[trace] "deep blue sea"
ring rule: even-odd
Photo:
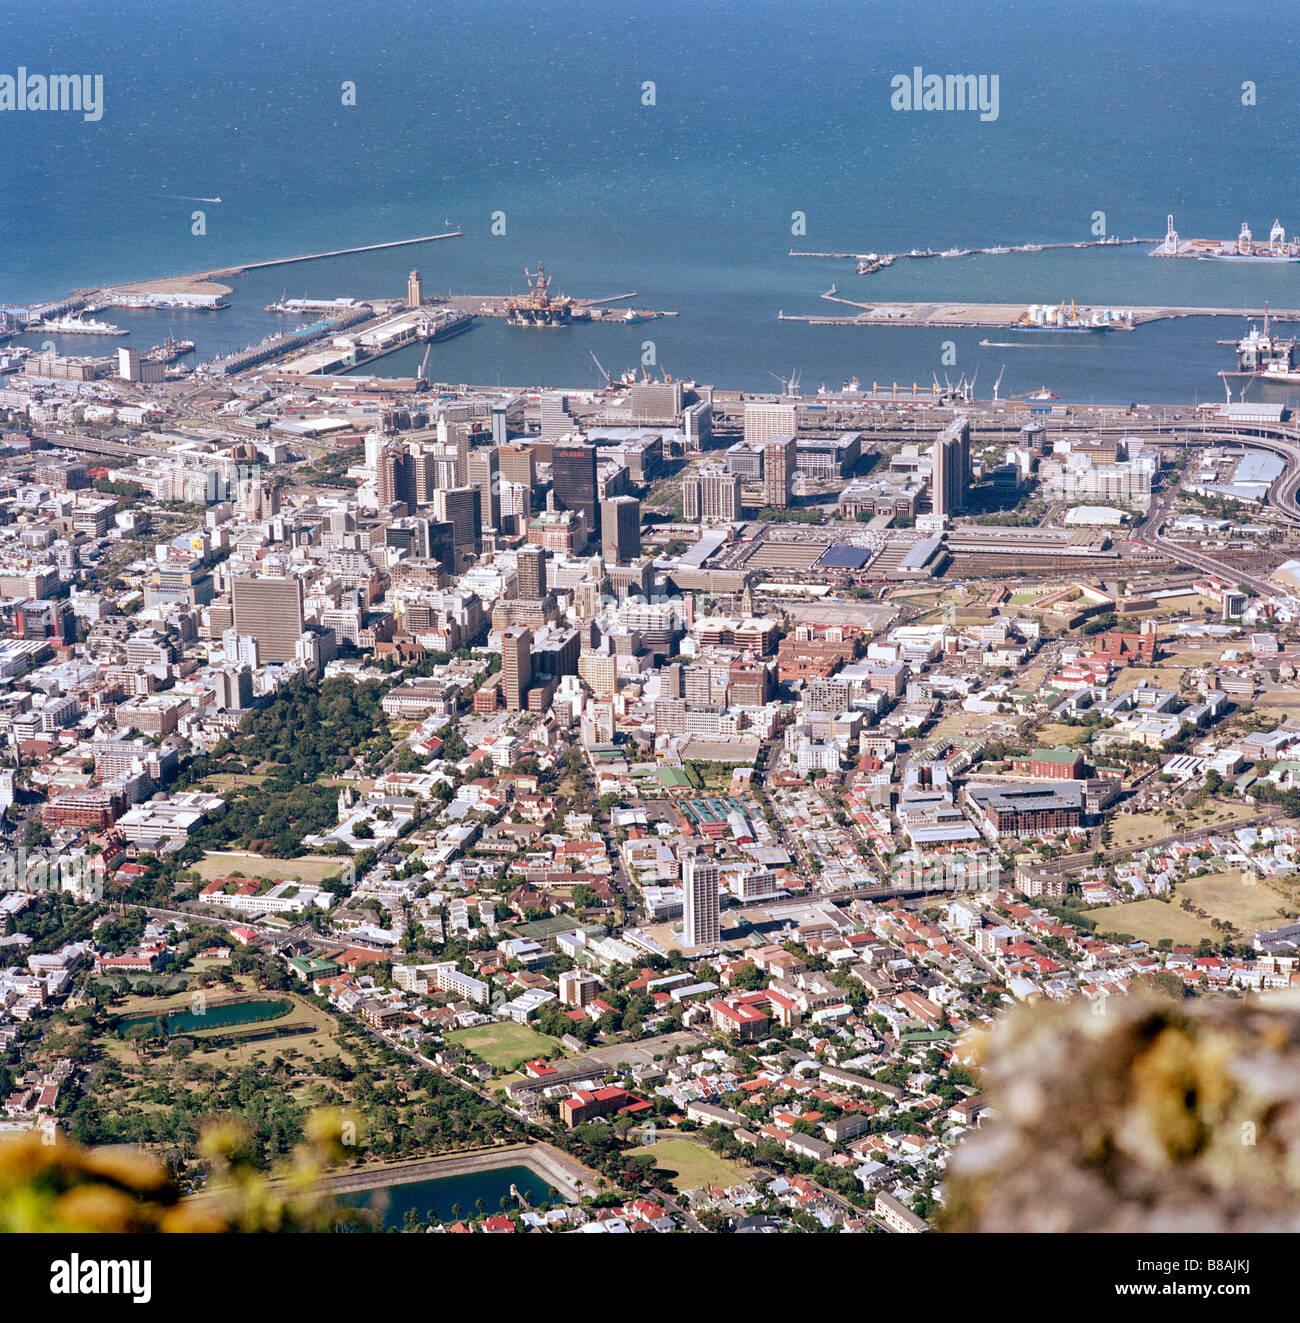
[[[0,302],[23,303],[81,287],[463,228],[458,240],[266,270],[239,278],[232,308],[217,313],[112,312],[142,348],[171,333],[196,339],[205,358],[285,326],[262,305],[281,296],[399,296],[414,264],[430,290],[482,293],[520,290],[524,264],[555,268],[557,290],[594,298],[638,290],[637,306],[679,310],[676,320],[530,333],[487,322],[433,352],[430,376],[451,381],[596,385],[591,350],[614,372],[636,364],[647,339],[669,373],[729,387],[768,389],[797,369],[805,389],[850,378],[906,382],[978,370],[982,396],[1004,363],[1003,395],[1047,385],[1069,400],[1218,399],[1239,321],[1188,320],[1103,336],[1047,337],[1007,350],[977,346],[1004,333],[815,327],[777,321],[777,314],[834,312],[818,295],[833,282],[851,299],[918,299],[1300,307],[1300,266],[1152,260],[1144,247],[909,262],[862,279],[845,263],[788,258],[788,249],[881,251],[1089,239],[1098,210],[1110,234],[1160,237],[1171,211],[1183,236],[1234,237],[1244,219],[1263,238],[1275,218],[1300,228],[1294,100],[1300,8],[1251,9],[1214,0],[879,0],[664,0],[656,4],[567,0],[223,0],[183,7],[171,0],[51,0],[0,7],[0,72],[102,73],[104,118],[90,124],[74,113],[0,111]],[[891,110],[890,79],[919,65],[927,72],[999,75],[999,116]],[[423,351],[383,359],[380,372],[410,375]],[[70,336],[62,349],[105,353],[109,344]],[[191,235],[193,210],[206,211],[206,236]],[[943,340],[956,342],[957,364],[940,363]],[[806,235],[791,234],[793,212],[806,214]],[[342,105],[344,82],[356,83],[356,106]],[[505,212],[505,236],[491,233],[496,211]]]

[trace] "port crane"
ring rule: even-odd
[[[426,349],[419,369],[417,375],[417,380],[427,382],[427,367],[432,347],[432,342],[426,345]]]
[[[800,370],[795,370],[789,378],[769,371],[769,375],[781,383],[783,394],[790,395],[797,395],[800,376]]]
[[[612,387],[612,379],[610,374],[603,366],[593,351],[589,351],[591,357],[595,366],[604,378],[607,387]]]
[[[993,402],[999,402],[999,389],[1005,370],[1005,362],[1001,368],[993,388]]]

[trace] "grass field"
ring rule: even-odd
[[[1128,934],[1153,945],[1167,937],[1177,945],[1195,945],[1204,937],[1216,943],[1222,938],[1208,923],[1198,919],[1181,909],[1176,900],[1171,905],[1154,899],[1144,899],[1125,904],[1103,907],[1085,913],[1096,922],[1098,932],[1104,935]]]
[[[1034,735],[1035,746],[1050,748],[1060,746],[1071,746],[1088,743],[1092,730],[1085,726],[1074,727],[1059,723],[1048,723]]]
[[[1210,817],[1177,809],[1175,821],[1169,822],[1162,811],[1137,814],[1116,814],[1110,821],[1109,848],[1140,847],[1182,832],[1203,830],[1208,831],[1255,816],[1259,809],[1245,804],[1225,804],[1216,803],[1204,805],[1210,810]]]
[[[1300,694],[1293,692],[1289,694],[1279,690],[1257,695],[1253,701],[1254,708],[1268,708],[1270,716],[1280,721],[1300,714]]]
[[[726,1186],[736,1184],[746,1179],[751,1173],[752,1169],[740,1163],[728,1160],[715,1153],[703,1143],[684,1136],[669,1136],[657,1140],[653,1145],[643,1146],[630,1150],[632,1155],[648,1155],[654,1158],[656,1167],[670,1176],[674,1187],[678,1192],[703,1186],[714,1185]]]
[[[1285,910],[1289,908],[1289,884],[1272,882],[1262,878],[1254,884],[1242,882],[1239,872],[1206,875],[1177,887],[1178,895],[1185,895],[1212,916],[1232,925],[1247,935],[1260,928],[1277,926],[1286,917]]]
[[[1117,674],[1113,688],[1115,694],[1129,691],[1137,687],[1144,678],[1150,686],[1165,689],[1178,689],[1185,668],[1177,666],[1162,666],[1148,667],[1126,666]]]
[[[274,859],[242,852],[217,852],[208,854],[191,866],[205,881],[239,872],[249,877],[291,878],[316,883],[329,876],[339,873],[348,861],[345,857],[307,856],[291,860]]]
[[[472,1052],[499,1071],[510,1072],[525,1062],[539,1057],[549,1059],[563,1055],[563,1049],[558,1040],[528,1027],[510,1022],[455,1031],[446,1036],[449,1040]]]

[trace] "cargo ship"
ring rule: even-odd
[[[94,320],[86,320],[74,317],[59,317],[43,321],[34,329],[61,334],[80,334],[110,336],[124,336],[130,334],[128,330],[106,322]]]
[[[169,335],[161,345],[155,346],[144,352],[141,356],[143,360],[158,363],[170,363],[195,350],[195,341],[185,339],[178,341]]]
[[[1246,377],[1263,381],[1287,384],[1300,384],[1300,368],[1297,364],[1297,341],[1294,337],[1284,340],[1275,333],[1270,331],[1267,311],[1262,332],[1252,323],[1249,330],[1236,344],[1236,371],[1220,372],[1221,376]]]
[[[1151,251],[1151,256],[1186,257],[1206,260],[1264,263],[1289,263],[1300,262],[1300,241],[1293,237],[1289,242],[1280,220],[1275,219],[1267,242],[1256,242],[1247,223],[1243,222],[1236,241],[1181,238],[1175,228],[1172,213],[1167,218],[1167,233],[1161,244]]]
[[[1129,320],[1123,311],[1115,309],[1094,309],[1089,316],[1086,311],[1078,309],[1072,299],[1067,313],[1064,299],[1059,306],[1031,304],[1023,315],[1006,328],[1018,332],[1063,333],[1093,333],[1108,332]]]

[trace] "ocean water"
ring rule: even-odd
[[[398,296],[413,265],[432,292],[495,293],[522,289],[524,264],[556,269],[555,290],[595,298],[637,290],[636,305],[680,312],[668,321],[532,332],[487,322],[432,352],[430,376],[451,381],[596,385],[592,350],[612,372],[636,365],[650,340],[659,365],[675,375],[757,391],[798,370],[805,389],[848,379],[909,382],[978,371],[981,395],[1005,364],[1002,395],[1048,386],[1070,400],[1218,399],[1240,321],[1191,319],[1102,336],[1029,337],[1014,349],[980,348],[978,339],[1015,340],[1000,332],[805,326],[776,316],[840,311],[817,296],[833,282],[847,298],[957,300],[1300,307],[1300,266],[1152,260],[1141,247],[907,262],[861,279],[848,263],[788,258],[788,250],[882,251],[1091,239],[1096,211],[1110,234],[1160,237],[1172,210],[1181,234],[1233,238],[1244,219],[1261,238],[1275,219],[1300,228],[1291,98],[1300,13],[1286,6],[1260,21],[1232,21],[1219,0],[1002,0],[998,3],[835,0],[667,0],[663,3],[379,0],[360,6],[335,0],[232,0],[181,10],[163,0],[88,0],[78,5],[5,6],[0,15],[1,72],[102,73],[104,118],[88,124],[76,113],[0,112],[0,302],[24,302],[90,286],[462,228],[462,239],[258,271],[239,278],[231,309],[215,313],[113,312],[142,348],[170,333],[198,340],[201,358],[241,346],[287,324],[262,307],[279,296]],[[999,75],[999,115],[891,110],[890,79],[919,65],[927,72]],[[411,374],[424,349],[383,359],[376,372]],[[68,336],[60,349],[105,353],[108,343]],[[206,212],[206,235],[191,234],[193,210]],[[356,83],[356,106],[342,105],[343,82]],[[942,363],[943,341],[954,341],[956,364]],[[505,212],[505,235],[492,234],[493,213]],[[792,234],[792,213],[806,216],[806,234]],[[1256,105],[1242,105],[1244,82],[1254,83]]]

